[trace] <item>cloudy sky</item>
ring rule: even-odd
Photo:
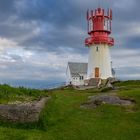
[[[84,40],[87,36],[86,18],[86,13],[87,9],[93,9],[99,6],[99,0],[0,0],[0,83],[8,83],[22,85],[30,85],[39,86],[38,83],[47,85],[53,82],[58,83],[65,81],[65,73],[68,60],[69,61],[83,62],[87,62],[88,54],[88,48],[84,47]],[[113,19],[113,31],[112,35],[115,39],[115,46],[111,50],[112,61],[118,77],[122,79],[140,79],[140,9],[140,0],[100,0],[100,5],[105,8],[112,7],[114,16]]]

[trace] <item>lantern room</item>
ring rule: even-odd
[[[114,39],[108,36],[111,34],[112,28],[112,10],[110,9],[108,9],[106,13],[105,10],[101,8],[97,8],[95,11],[91,10],[90,12],[88,9],[87,14],[87,20],[88,26],[86,27],[88,27],[87,31],[88,29],[88,34],[91,36],[85,40],[85,45],[88,46],[95,44],[108,44],[109,46],[113,46],[114,44]]]

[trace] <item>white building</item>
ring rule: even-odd
[[[66,71],[66,84],[69,85],[69,84],[77,86],[84,85],[85,85],[85,80],[87,80],[88,68],[88,63],[82,63],[72,62],[68,62],[67,68]],[[112,71],[111,69],[111,74],[113,77],[114,79],[115,77],[115,70],[112,68],[111,67]]]
[[[76,86],[83,85],[84,85],[84,81],[87,77],[87,70],[88,64],[86,63],[80,63],[72,62],[68,62],[66,73],[66,78],[67,76],[66,80],[66,84],[68,85],[71,84]]]

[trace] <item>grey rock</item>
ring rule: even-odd
[[[106,104],[119,105],[123,105],[127,106],[133,104],[134,102],[134,101],[127,99],[121,99],[117,96],[111,95],[100,95],[98,96],[91,96],[89,97],[89,101],[88,102],[81,105],[81,107],[90,108],[94,108],[102,104]]]
[[[12,122],[24,123],[31,122],[37,122],[39,120],[39,116],[41,111],[44,107],[49,98],[45,97],[47,98],[42,98],[41,100],[37,101],[33,101],[32,103],[20,104],[12,104],[2,105],[1,103],[0,108],[0,119],[5,120]]]

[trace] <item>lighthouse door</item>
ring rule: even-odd
[[[97,66],[95,69],[95,78],[99,78],[99,68]]]

